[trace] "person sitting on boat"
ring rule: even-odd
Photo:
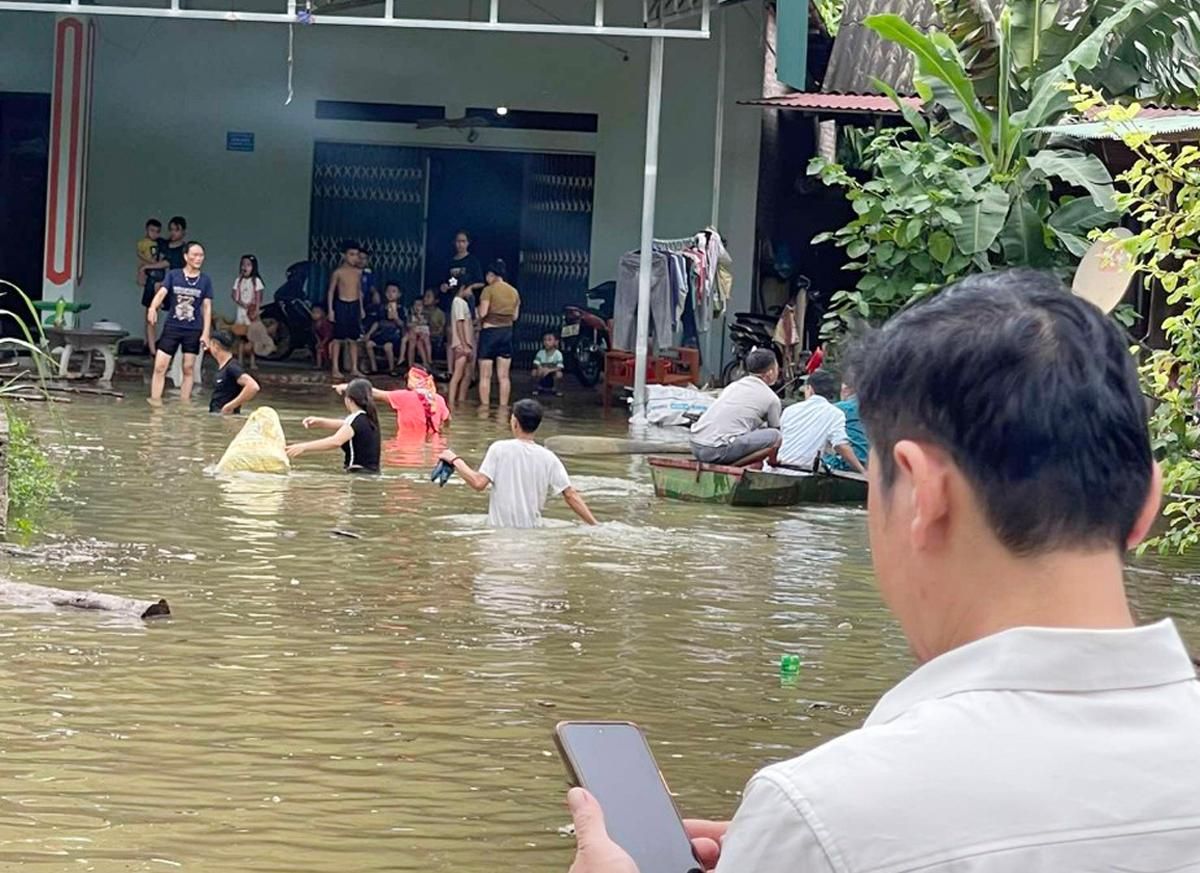
[[[860,416],[858,399],[851,372],[847,368],[842,375],[841,400],[833,404],[845,414],[845,430],[851,448],[861,463],[866,466],[869,455],[869,441]],[[840,454],[831,453],[824,456],[823,461],[829,469],[839,471],[847,471],[853,469]]]
[[[779,377],[779,366],[774,352],[767,349],[753,349],[744,362],[749,374],[727,386],[715,401],[691,427],[690,446],[694,457],[701,463],[744,466],[772,457],[781,444],[781,401],[772,389]]]
[[[834,452],[853,470],[865,474],[865,467],[853,450],[847,432],[847,417],[845,412],[831,402],[838,396],[840,382],[834,374],[824,369],[818,369],[809,376],[804,388],[805,400],[791,406],[782,414],[781,427],[783,438],[775,463],[810,471],[827,446],[832,446]],[[780,469],[779,472],[798,472],[792,469]]]

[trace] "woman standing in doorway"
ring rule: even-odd
[[[446,343],[446,369],[452,371],[454,366],[454,357],[451,349],[455,339],[454,331],[453,302],[461,296],[467,303],[472,323],[476,316],[476,292],[483,287],[484,279],[482,268],[477,258],[470,253],[471,238],[467,230],[461,230],[455,234],[454,243],[455,253],[447,265],[446,276],[440,286],[439,307],[446,316],[448,330],[450,334]],[[469,292],[460,296],[460,290]],[[468,373],[467,382],[469,387],[470,377]]]
[[[157,404],[161,402],[167,370],[177,350],[183,349],[181,395],[184,400],[189,400],[193,386],[195,360],[201,349],[207,345],[211,329],[213,288],[210,278],[201,271],[206,254],[201,243],[190,241],[183,246],[184,268],[169,270],[155,295],[148,311],[148,317],[151,327],[155,327],[159,308],[165,301],[167,314],[164,331],[157,344],[151,386],[150,403]]]
[[[508,407],[511,390],[510,373],[513,350],[514,325],[519,316],[520,298],[518,291],[506,281],[506,265],[501,259],[490,264],[485,275],[486,284],[479,306],[481,329],[479,344],[479,397],[481,405],[486,408],[490,403],[492,367],[494,360],[499,384],[499,404],[502,409]]]
[[[455,254],[448,264],[445,278],[440,286],[440,308],[449,316],[453,301],[459,294],[459,290],[466,286],[469,290],[471,295],[467,298],[474,318],[475,303],[474,296],[477,291],[484,287],[484,276],[479,260],[469,252],[471,240],[467,230],[457,232],[454,240]]]

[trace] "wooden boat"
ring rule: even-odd
[[[660,457],[650,457],[649,461],[656,494],[660,497],[695,502],[761,507],[788,506],[805,503],[865,503],[867,496],[867,480],[857,473],[830,472],[793,474],[700,463],[694,460]]]

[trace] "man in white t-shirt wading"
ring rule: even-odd
[[[587,524],[597,524],[596,520],[583,499],[572,486],[563,464],[554,453],[534,442],[533,436],[540,425],[543,413],[540,403],[524,398],[513,405],[510,423],[514,439],[495,442],[488,449],[479,470],[474,470],[453,451],[448,449],[439,455],[440,459],[450,464],[469,486],[478,492],[492,487],[488,517],[489,524],[494,527],[527,528],[539,526],[547,494],[562,494],[567,504]]]

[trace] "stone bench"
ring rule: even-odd
[[[104,370],[100,380],[102,384],[111,384],[115,367],[118,343],[128,335],[128,331],[120,331],[74,328],[46,327],[45,334],[52,353],[60,354],[59,361],[58,377],[64,379],[68,378],[71,355],[76,351],[84,353],[84,359],[79,374],[79,378],[86,378],[89,374],[93,353],[99,352],[104,361]]]

